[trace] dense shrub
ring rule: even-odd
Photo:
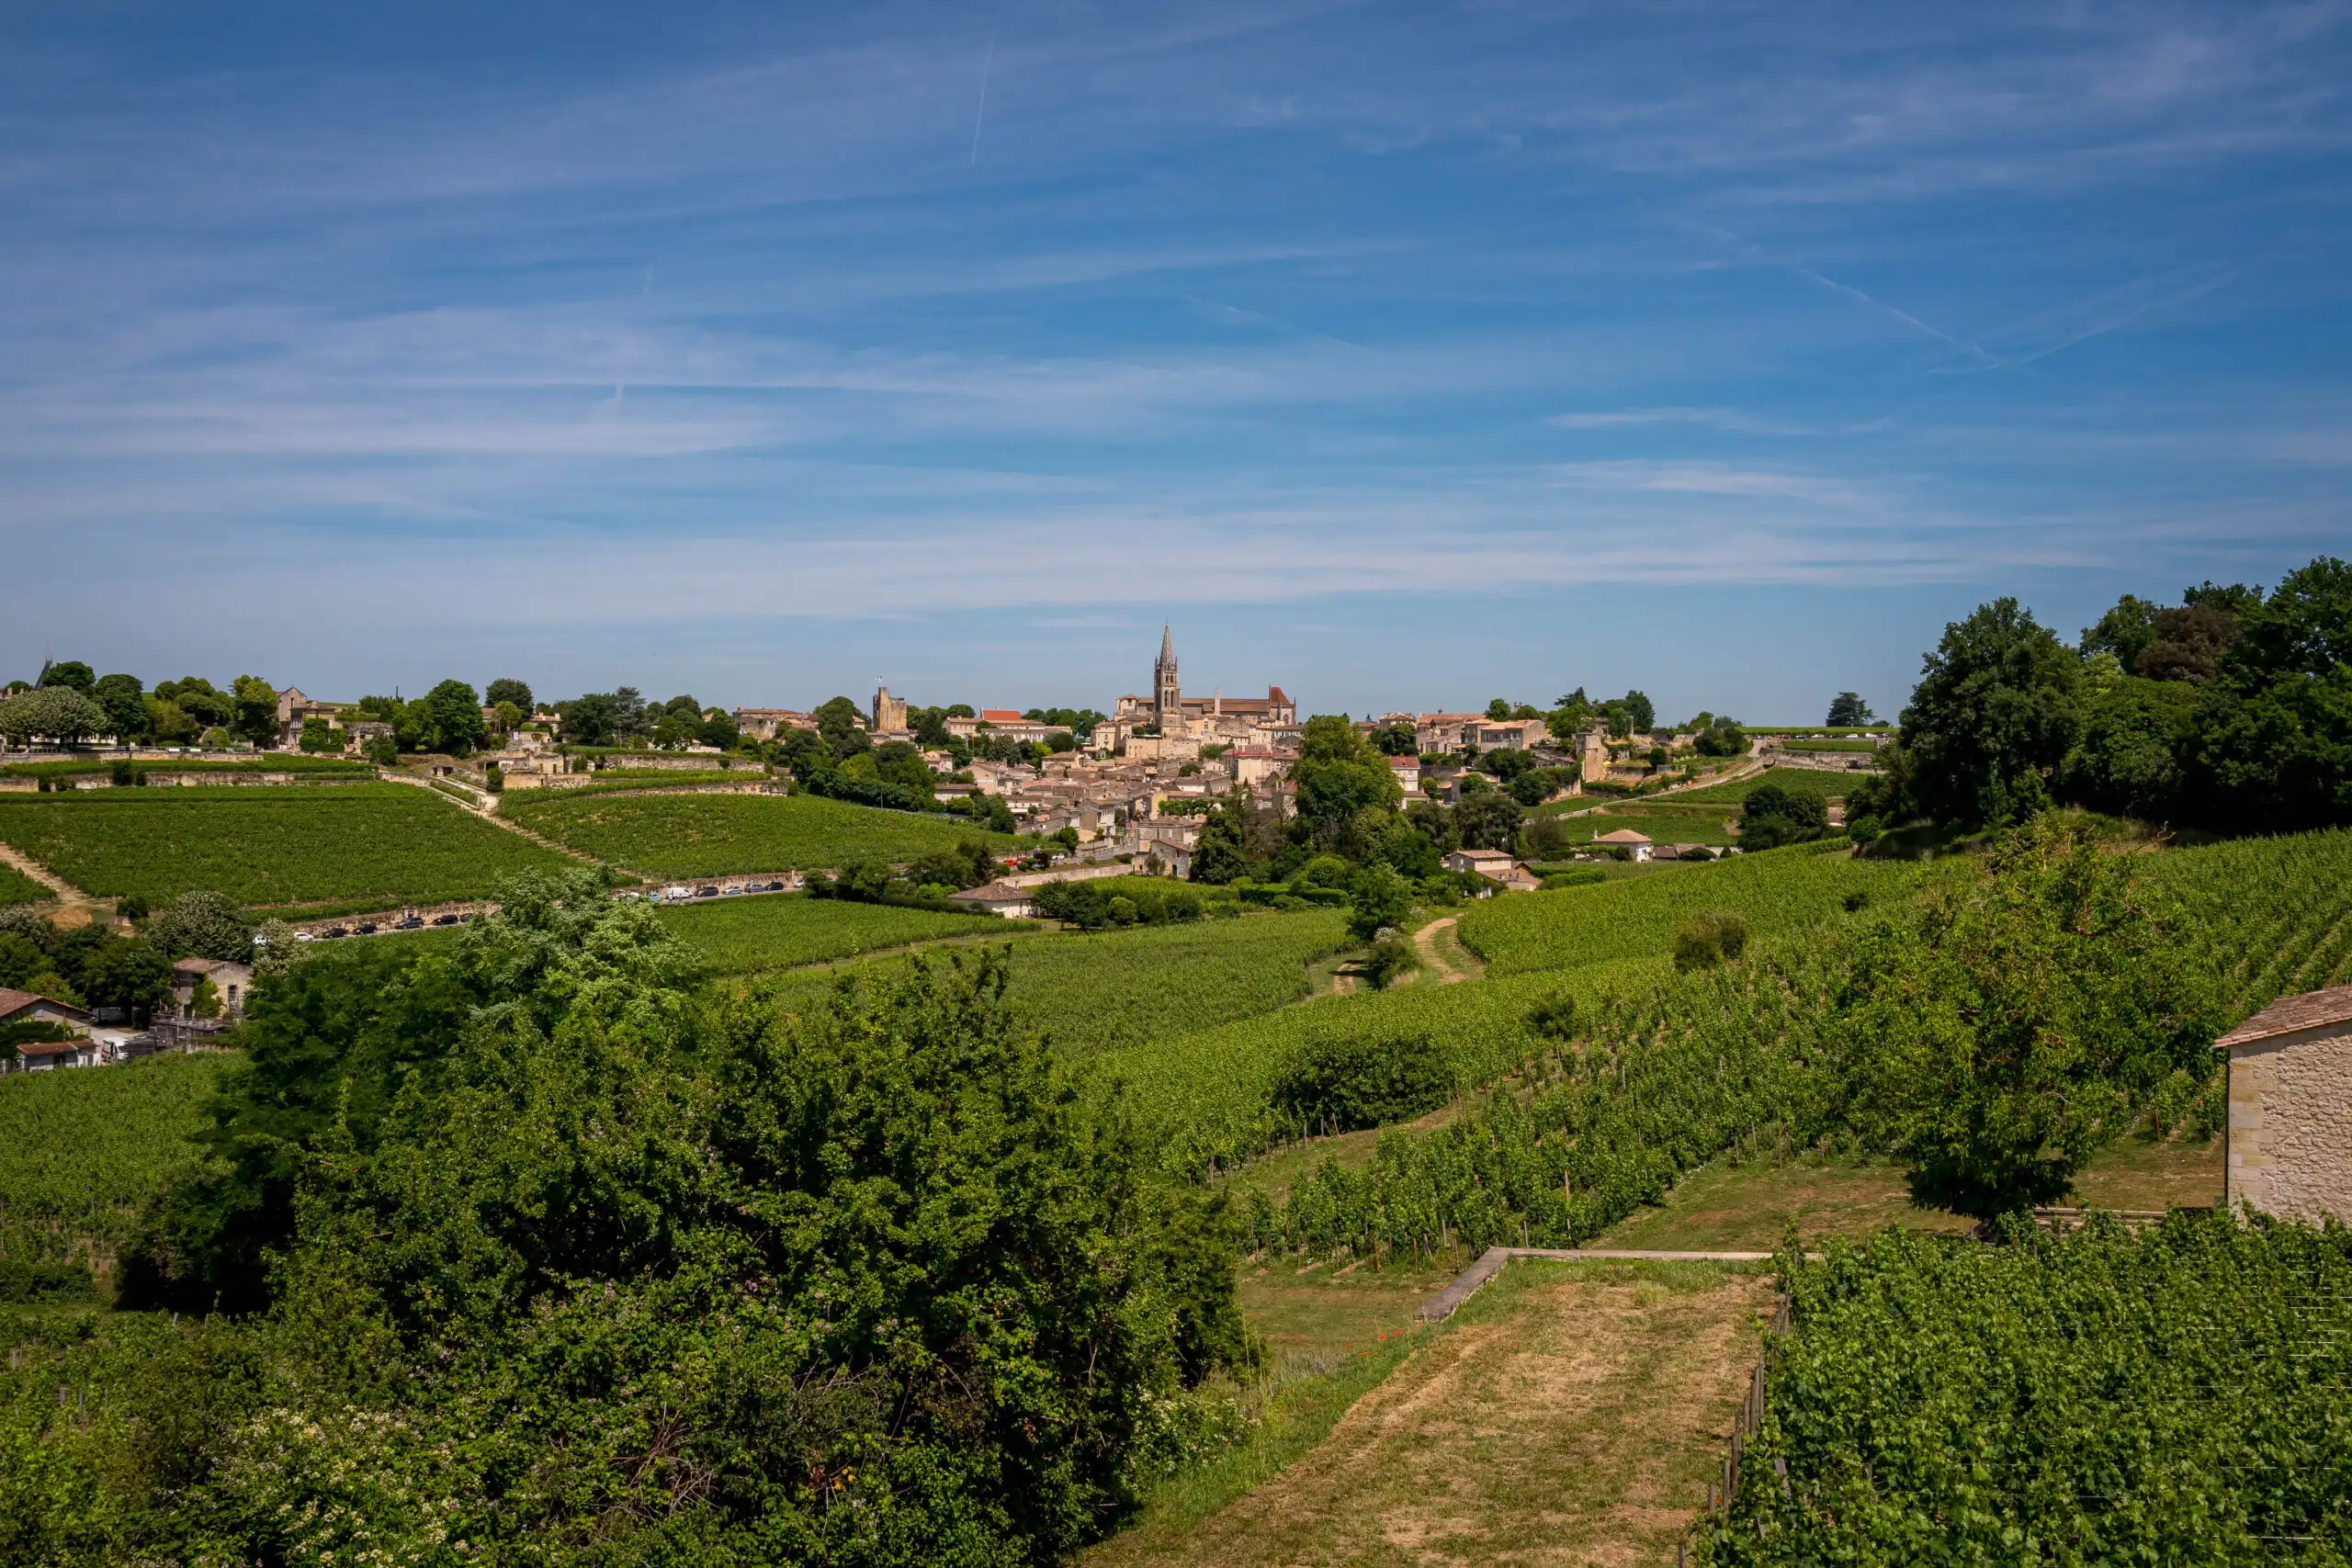
[[[1321,1040],[1301,1050],[1282,1068],[1273,1089],[1273,1101],[1279,1111],[1308,1126],[1349,1131],[1412,1118],[1446,1102],[1455,1088],[1453,1069],[1445,1055],[1426,1033],[1386,1038]]]
[[[1736,961],[1746,948],[1747,937],[1747,922],[1739,914],[1723,910],[1702,910],[1693,915],[1677,933],[1674,959],[1677,969],[1687,971]]]

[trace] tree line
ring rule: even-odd
[[[2169,606],[2126,595],[2070,647],[2012,598],[1998,599],[1951,626],[1928,655],[1894,744],[1882,751],[1885,771],[1848,800],[1857,829],[1922,820],[1962,831],[2022,820],[2052,805],[2076,806],[2165,824],[2223,832],[2288,832],[2352,821],[2352,564],[2324,556],[2285,576],[2275,589],[2200,583]]]

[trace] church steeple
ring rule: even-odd
[[[1173,652],[1170,628],[1164,623],[1162,648],[1155,665],[1154,721],[1163,738],[1182,733],[1182,722],[1177,658]]]

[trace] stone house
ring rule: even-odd
[[[1471,729],[1476,743],[1482,751],[1503,750],[1527,750],[1547,742],[1550,739],[1547,724],[1539,719],[1493,721],[1481,718]]]
[[[797,710],[749,707],[739,707],[731,711],[741,734],[757,740],[773,741],[781,731],[794,729],[815,731],[819,727],[813,714]]]
[[[1419,760],[1417,755],[1388,758],[1392,773],[1403,793],[1408,795],[1418,793],[1420,774]]]
[[[1519,868],[1517,860],[1509,852],[1483,849],[1463,849],[1448,852],[1442,863],[1449,872],[1476,874],[1499,883],[1505,881],[1510,872]]]
[[[1647,862],[1653,858],[1655,848],[1653,841],[1647,836],[1631,829],[1621,829],[1595,836],[1591,842],[1595,847],[1607,850],[1624,849],[1630,851],[1632,859],[1637,862]]]
[[[203,981],[210,981],[219,998],[222,1018],[240,1019],[252,987],[253,970],[248,964],[195,957],[183,957],[174,964],[172,1014],[178,1019],[193,1019],[197,994]]]
[[[2326,1217],[2352,1221],[2352,987],[2341,987],[2281,999],[2266,1008],[2216,1042],[2227,1057],[2227,1122],[2225,1138],[2225,1203],[2233,1212],[2242,1206],[2284,1219],[2317,1224]]]

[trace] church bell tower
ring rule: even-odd
[[[1163,738],[1181,734],[1182,727],[1178,666],[1169,628],[1164,623],[1162,647],[1155,665],[1155,722]]]

